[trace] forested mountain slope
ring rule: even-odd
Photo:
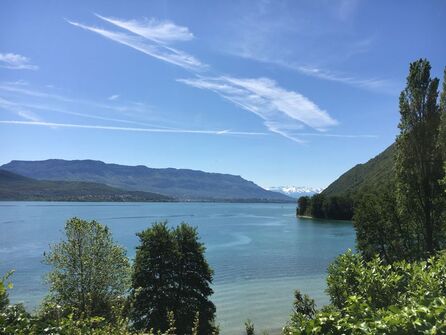
[[[353,195],[370,188],[378,189],[390,182],[393,177],[393,168],[395,152],[395,144],[392,144],[384,151],[364,164],[359,164],[347,171],[325,189],[322,194],[326,196]]]
[[[98,183],[88,182],[64,181],[55,181],[37,180],[19,175],[11,172],[0,169],[0,200],[27,200],[64,201],[143,201],[147,202],[156,201],[170,201],[174,199],[163,195],[153,193],[137,191],[126,191]]]

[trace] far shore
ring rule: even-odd
[[[298,218],[314,220],[323,220],[338,221],[349,222],[353,222],[353,220],[348,220],[336,219],[320,218],[316,218],[311,216],[305,215],[297,215]]]

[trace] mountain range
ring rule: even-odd
[[[293,198],[297,199],[302,196],[309,196],[323,192],[323,188],[316,188],[305,186],[276,186],[278,187],[273,187],[267,188],[271,191],[278,192],[284,194]]]
[[[102,184],[89,182],[67,181],[55,181],[37,180],[19,175],[5,170],[0,170],[0,200],[25,200],[30,201],[35,200],[58,201],[131,201],[136,202],[145,201],[158,202],[173,201],[173,198],[154,193],[137,191],[127,191],[119,189]]]
[[[251,181],[246,180],[239,176],[227,174],[211,173],[196,170],[168,168],[162,169],[151,168],[144,166],[130,166],[106,163],[94,160],[72,160],[50,159],[41,161],[22,161],[14,160],[0,167],[0,169],[28,178],[32,178],[31,182],[39,181],[76,182],[85,182],[99,184],[122,191],[132,192],[136,191],[155,194],[181,201],[249,201],[282,202],[293,202],[294,199],[284,194],[263,189]],[[57,187],[70,186],[68,183]]]

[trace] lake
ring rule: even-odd
[[[221,334],[242,334],[244,330],[244,321],[249,318],[255,323],[257,333],[266,330],[274,332],[283,326],[292,310],[293,290],[298,289],[314,298],[319,307],[329,302],[324,290],[327,265],[339,254],[354,248],[355,234],[351,222],[325,221],[295,218],[295,204],[175,203],[78,203],[56,202],[0,202],[0,223],[2,233],[0,237],[0,274],[15,268],[12,279],[14,287],[10,294],[11,302],[23,302],[30,310],[37,306],[47,291],[42,279],[48,268],[41,263],[43,253],[50,245],[62,239],[64,223],[69,218],[75,216],[85,219],[94,219],[110,227],[115,240],[127,249],[129,257],[133,258],[138,240],[135,233],[147,228],[154,221],[167,220],[171,226],[186,222],[198,228],[199,235],[207,247],[206,258],[215,272],[212,298],[217,308],[217,316],[221,329]]]

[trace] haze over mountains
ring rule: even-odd
[[[54,181],[87,182],[97,183],[127,191],[138,191],[155,193],[184,201],[257,201],[280,202],[290,202],[295,200],[284,194],[263,189],[259,186],[238,176],[228,174],[212,173],[194,170],[169,168],[163,169],[149,168],[145,166],[129,166],[114,164],[108,164],[100,161],[90,160],[71,160],[52,159],[40,161],[12,161],[0,167],[2,169],[19,175],[38,180]]]

